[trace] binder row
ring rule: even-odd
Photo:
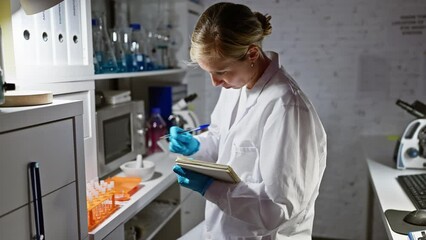
[[[16,65],[42,66],[61,66],[84,65],[84,56],[83,41],[88,41],[83,39],[81,20],[82,7],[80,0],[64,0],[64,1],[49,9],[33,15],[27,15],[22,8],[15,12],[12,16],[13,34]]]

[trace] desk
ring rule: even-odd
[[[381,217],[384,222],[385,228],[389,239],[408,240],[407,236],[393,232],[384,214],[384,212],[388,209],[411,211],[415,210],[415,207],[411,201],[397,181],[397,176],[402,175],[424,173],[426,170],[399,170],[395,168],[395,164],[393,160],[393,153],[396,142],[390,141],[384,136],[367,136],[362,138],[362,144],[368,167],[370,179],[370,186],[373,194],[370,193],[369,210],[368,218],[371,219],[372,207],[373,203],[372,194],[378,200],[381,212],[383,213]],[[371,226],[371,221],[368,225]]]

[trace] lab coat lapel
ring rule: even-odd
[[[228,94],[227,104],[228,102],[226,109],[224,109],[229,117],[227,117],[224,119],[223,120],[225,123],[226,129],[229,130],[236,121],[236,119],[232,122],[234,113],[237,110],[239,97],[240,97],[240,89],[228,89],[225,91],[230,91],[229,96]]]
[[[264,73],[259,79],[253,88],[247,91],[247,98],[244,111],[240,118],[235,120],[233,125],[237,125],[241,119],[243,119],[250,109],[251,108],[255,105],[259,97],[260,96],[264,89],[279,69],[278,61],[274,58],[267,68]]]

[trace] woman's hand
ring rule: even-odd
[[[178,183],[182,186],[198,192],[202,195],[204,196],[205,193],[209,186],[212,184],[213,180],[211,177],[189,170],[183,168],[177,165],[173,166],[173,170],[177,175]]]
[[[182,154],[186,156],[192,155],[193,154],[199,150],[200,144],[198,140],[194,138],[191,134],[178,127],[174,126],[170,128],[169,141],[170,141],[169,148],[170,151],[176,153]]]

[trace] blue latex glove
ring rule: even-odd
[[[169,148],[170,151],[176,153],[182,154],[186,156],[192,155],[193,154],[199,150],[200,144],[198,140],[194,138],[191,134],[187,132],[183,133],[184,130],[178,127],[174,126],[170,128],[169,141],[170,141]]]
[[[190,170],[184,169],[181,167],[177,165],[173,166],[173,171],[177,174],[178,182],[181,186],[185,187],[198,192],[203,196],[208,188],[213,182],[212,178],[203,174],[198,173]]]

